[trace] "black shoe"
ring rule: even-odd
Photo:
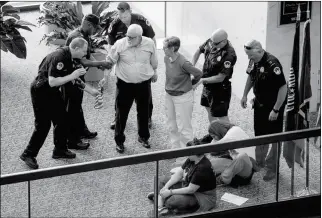
[[[208,134],[204,136],[200,139],[199,140],[201,144],[207,144],[212,142],[213,138]]]
[[[97,132],[92,132],[89,131],[85,132],[82,136],[81,134],[80,139],[91,139],[95,138],[98,134]]]
[[[141,144],[142,142],[143,147],[148,148],[150,148],[150,144],[149,144],[148,140],[142,139],[144,138],[139,137],[138,140]]]
[[[71,159],[76,157],[76,154],[68,150],[64,150],[66,151],[54,151],[52,155],[52,158],[56,159],[60,158],[64,158]]]
[[[69,149],[84,150],[89,149],[87,148],[91,145],[89,144],[91,143],[85,142],[80,141],[80,142],[69,144],[68,147]]]
[[[125,148],[124,149],[124,144],[119,144],[121,145],[116,145],[116,148],[117,152],[122,153],[124,152]]]
[[[148,192],[147,198],[152,201],[154,201],[154,192],[150,192],[149,194]]]
[[[272,180],[276,177],[276,173],[274,171],[270,170],[269,169],[263,178],[264,181],[268,181]]]
[[[110,129],[115,130],[115,119],[112,123],[111,121],[110,128]]]
[[[26,154],[22,154],[21,156],[20,154],[20,159],[24,161],[30,168],[34,169],[38,169],[39,167],[38,163],[37,165],[37,160],[33,157],[25,155]]]
[[[149,118],[148,123],[148,128],[151,129],[152,127],[152,120],[153,119]]]

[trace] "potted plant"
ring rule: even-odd
[[[20,20],[20,16],[17,13],[21,11],[10,5],[6,4],[0,7],[0,31],[1,49],[5,52],[10,52],[17,57],[22,59],[26,59],[27,54],[26,47],[26,40],[20,33],[17,29],[22,29],[32,31],[28,26],[36,26],[31,23],[26,21]]]

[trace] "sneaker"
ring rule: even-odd
[[[138,140],[141,144],[142,142],[143,147],[148,148],[150,148],[151,147],[148,141],[149,140],[142,139],[144,138],[139,137]]]
[[[97,137],[98,133],[96,132],[92,132],[89,131],[85,132],[82,136],[81,134],[80,139],[92,139],[96,137]]]
[[[161,207],[163,208],[158,208],[158,216],[165,216],[171,214],[171,213],[172,212],[165,207]],[[151,210],[147,212],[147,217],[155,217],[154,214],[154,209]]]
[[[81,142],[73,143],[69,144],[68,147],[70,149],[81,150],[85,150],[89,148],[90,144],[91,143],[85,142],[79,141]]]
[[[24,161],[26,164],[27,165],[31,168],[34,169],[38,169],[39,167],[38,163],[37,165],[37,159],[36,161],[35,157],[33,157],[23,154],[21,154],[20,157],[20,159]]]
[[[111,121],[110,128],[110,129],[115,130],[115,119],[112,123]]]
[[[124,144],[119,144],[121,145],[116,145],[116,149],[118,153],[123,153],[125,149],[124,146]]]
[[[149,194],[148,192],[147,198],[152,201],[154,201],[154,192],[150,192]]]
[[[72,159],[76,157],[76,154],[70,151],[70,150],[67,150],[63,151],[58,151],[60,152],[55,151],[53,152],[52,157],[53,158],[55,159],[62,158]]]
[[[269,181],[275,178],[276,177],[276,173],[271,170],[268,170],[263,178],[264,181]]]

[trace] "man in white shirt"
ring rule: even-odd
[[[126,125],[128,114],[135,99],[137,106],[138,132],[139,136],[138,141],[146,148],[151,148],[148,140],[150,136],[148,125],[149,100],[151,93],[151,81],[156,83],[157,77],[157,73],[156,71],[158,64],[155,45],[152,39],[142,36],[143,31],[141,26],[137,24],[133,24],[128,27],[126,37],[119,40],[114,44],[108,57],[107,56],[107,61],[116,64],[115,71],[117,77],[116,102],[116,119],[115,134],[116,150],[120,153],[124,153],[124,143],[125,139],[124,130]]]

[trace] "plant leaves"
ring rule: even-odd
[[[31,32],[33,31],[27,26],[15,25],[13,25],[17,28],[19,28],[27,30]]]
[[[1,38],[0,37],[1,41],[0,40],[1,44],[1,50],[6,51],[4,52],[8,52],[8,50],[4,43],[3,43]]]
[[[21,11],[20,10],[16,8],[11,5],[7,4],[3,5],[1,8],[1,12],[13,13],[17,13]]]
[[[5,12],[4,11],[3,16],[8,16],[13,17],[19,20],[20,18],[20,16],[18,14],[14,13],[9,13]]]
[[[36,27],[37,26],[27,21],[19,20],[15,23],[18,25],[27,25]]]
[[[2,41],[10,52],[14,54],[17,57],[22,59],[26,59],[26,46],[24,40],[23,42],[23,37],[15,37],[14,39],[10,40],[4,40]]]
[[[92,13],[98,16],[99,18],[100,16],[100,15],[105,9],[109,8],[110,2],[106,1],[92,1]]]

